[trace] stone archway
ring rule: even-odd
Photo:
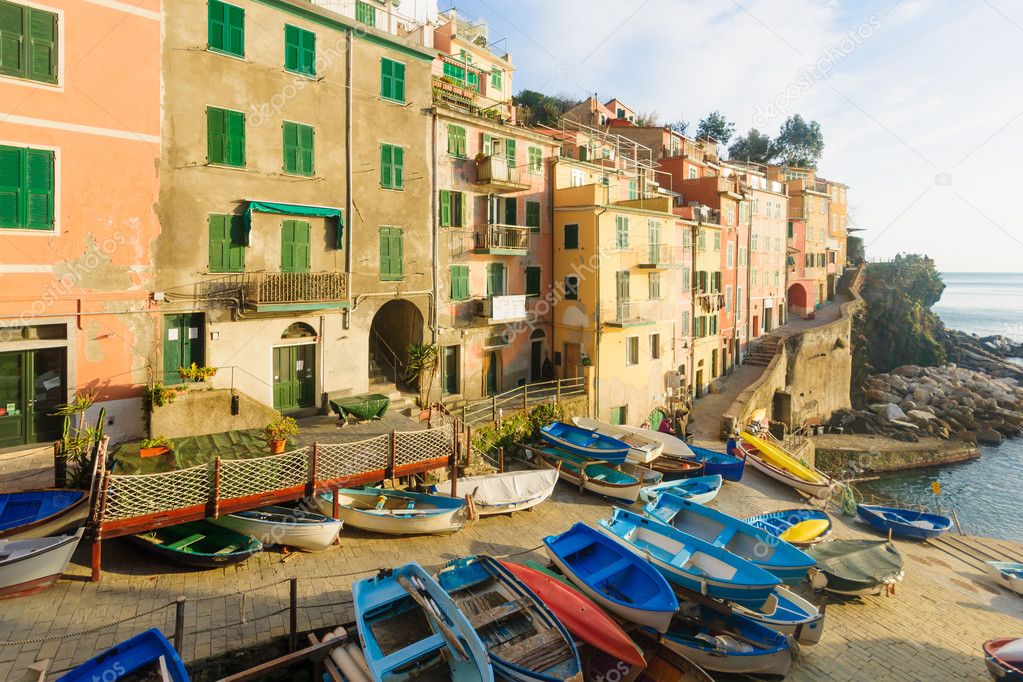
[[[369,356],[371,363],[371,370],[376,369],[397,385],[408,385],[403,376],[404,368],[408,358],[408,349],[410,345],[423,342],[425,321],[422,312],[414,303],[405,299],[394,299],[384,304],[376,313],[371,324],[369,339]]]
[[[813,309],[813,297],[806,283],[802,282],[794,282],[789,286],[787,297],[788,305],[790,310],[795,310],[799,315],[804,316],[808,315]]]

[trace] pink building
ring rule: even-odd
[[[94,392],[109,414],[107,429],[114,437],[141,434],[140,392],[154,345],[155,320],[149,311],[150,246],[159,230],[156,214],[161,125],[161,0],[122,3],[73,0],[16,0],[2,2],[3,48],[0,58],[0,238],[4,244],[0,267],[0,448],[52,441],[60,435],[61,421],[49,415],[78,392]]]

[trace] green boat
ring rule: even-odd
[[[215,568],[243,561],[264,548],[259,540],[201,520],[163,528],[132,536],[131,541],[158,557],[177,564],[201,568]]]

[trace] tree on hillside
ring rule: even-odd
[[[581,102],[569,96],[562,94],[551,96],[533,90],[523,90],[513,98],[513,103],[522,109],[523,121],[526,125],[538,125],[557,126],[560,118],[564,113]]]
[[[775,143],[769,135],[762,133],[754,128],[749,131],[745,136],[739,136],[728,149],[730,159],[734,161],[745,161],[762,164],[768,164],[777,156],[777,149]]]
[[[727,144],[733,135],[736,127],[734,123],[730,121],[722,114],[718,111],[713,111],[706,117],[699,122],[697,133],[697,139],[713,139],[722,144]]]
[[[688,130],[691,124],[687,120],[680,119],[666,124],[669,129],[681,135],[686,136],[688,135]]]
[[[806,122],[801,115],[797,114],[792,116],[784,122],[775,141],[778,156],[782,163],[790,166],[812,168],[816,168],[824,148],[824,143],[821,125],[815,121]]]
[[[660,114],[656,110],[649,112],[638,112],[636,116],[636,125],[641,126],[660,126]]]

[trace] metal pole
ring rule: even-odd
[[[297,647],[297,607],[298,577],[291,577],[289,581],[290,583],[290,602],[289,606],[290,624],[290,637],[289,642],[291,651],[295,651]]]
[[[174,643],[175,648],[180,656],[183,652],[184,618],[185,596],[180,596],[176,599],[175,606],[175,620]]]

